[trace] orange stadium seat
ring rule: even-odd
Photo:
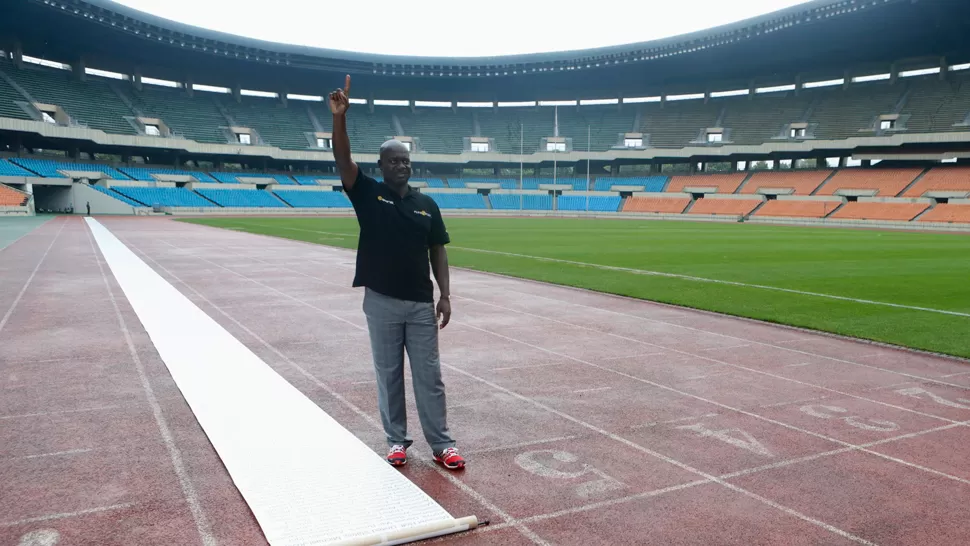
[[[970,192],[970,167],[936,167],[930,171],[910,188],[906,192],[902,197],[920,197],[929,191],[957,191]]]
[[[829,217],[833,219],[885,220],[898,221],[909,221],[913,219],[929,207],[929,203],[918,203],[902,202],[898,203],[888,202],[850,202]]]
[[[673,176],[669,182],[667,192],[683,192],[685,187],[713,187],[717,188],[717,193],[734,193],[748,174],[740,171],[740,173],[701,175],[681,175]]]
[[[819,218],[824,217],[840,206],[840,202],[833,201],[813,200],[772,200],[767,202],[764,206],[756,211],[753,216],[778,217]]]
[[[0,206],[24,206],[28,200],[28,196],[23,193],[6,186],[0,185]]]
[[[756,194],[760,188],[771,189],[794,189],[793,195],[809,195],[817,188],[832,174],[832,170],[814,170],[810,171],[776,171],[758,172],[753,175],[744,186],[740,193],[745,194]]]
[[[737,199],[710,197],[706,197],[696,201],[694,205],[688,213],[689,214],[728,215],[747,215],[762,203],[762,199],[751,198]]]
[[[626,200],[623,208],[623,212],[649,213],[665,213],[678,214],[683,212],[686,207],[690,204],[691,198],[687,196],[663,197],[656,197],[634,196]]]
[[[970,203],[961,203],[959,204],[942,204],[938,205],[919,218],[918,221],[923,222],[965,223],[970,223]]]
[[[853,168],[841,170],[837,173],[818,191],[816,195],[833,195],[839,190],[877,190],[876,195],[882,197],[894,197],[904,190],[924,169],[918,168],[884,169],[871,169]]]

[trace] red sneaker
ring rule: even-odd
[[[407,461],[406,448],[401,445],[395,445],[390,448],[386,459],[392,466],[401,466],[405,465]]]
[[[456,448],[452,447],[433,454],[434,461],[441,464],[449,469],[459,469],[465,467],[465,461],[461,455],[458,452]]]

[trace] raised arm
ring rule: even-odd
[[[350,105],[349,94],[351,79],[347,74],[344,88],[334,90],[329,96],[331,109],[333,116],[332,150],[336,164],[340,173],[341,181],[345,191],[349,192],[354,186],[358,173],[358,167],[352,159],[349,139],[346,124],[346,113]]]

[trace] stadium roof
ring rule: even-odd
[[[11,0],[0,23],[0,41],[7,49],[18,43],[25,54],[71,63],[81,58],[88,67],[182,81],[259,89],[307,92],[339,86],[344,73],[353,74],[357,95],[377,92],[384,98],[475,100],[513,100],[612,97],[680,88],[685,92],[702,91],[713,82],[789,82],[796,74],[840,77],[844,70],[872,65],[887,69],[893,61],[951,56],[951,62],[964,62],[969,51],[967,27],[970,20],[970,3],[963,0],[818,0],[751,19],[690,34],[641,43],[577,51],[492,57],[456,58],[407,57],[359,53],[267,42],[195,27],[167,20],[106,0]]]

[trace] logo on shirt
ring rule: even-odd
[[[384,197],[379,195],[378,197],[377,195],[377,200],[391,205],[393,206],[395,205],[394,202],[384,198]]]
[[[422,210],[422,211],[415,210],[414,213],[420,215],[427,217],[431,217],[431,215],[427,212]]]

